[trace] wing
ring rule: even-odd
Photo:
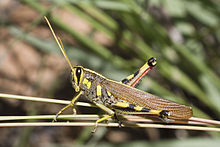
[[[191,107],[179,104],[176,103],[169,100],[164,99],[145,92],[129,86],[124,84],[123,84],[110,80],[107,79],[102,82],[103,87],[105,87],[113,96],[117,98],[142,107],[158,110],[166,110],[170,112],[170,114],[169,118],[174,119],[187,119],[191,117],[192,117],[192,109]]]

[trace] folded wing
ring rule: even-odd
[[[105,85],[104,87],[115,97],[128,102],[142,107],[159,110],[166,110],[170,112],[170,114],[169,118],[172,119],[187,119],[191,117],[192,117],[192,111],[191,107],[179,104],[176,103],[169,100],[164,99],[153,95],[148,93],[129,86],[114,81],[108,80],[104,81],[103,80],[103,85]]]

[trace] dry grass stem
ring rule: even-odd
[[[56,123],[48,122],[36,122],[34,123],[0,123],[0,127],[22,127],[39,126],[70,126],[93,127],[95,126],[95,123],[87,122],[54,122]],[[193,126],[173,125],[153,124],[147,124],[138,123],[134,124],[130,124],[122,125],[122,127],[133,127],[150,128],[157,128],[174,129],[178,129],[191,130],[208,131],[215,131],[220,132],[220,128],[202,127],[197,126]],[[119,127],[119,124],[117,123],[101,123],[97,126],[108,127]]]
[[[159,128],[180,129],[194,130],[213,131],[219,131],[220,129],[220,128],[206,127],[204,127],[205,126],[220,126],[220,121],[211,120],[200,118],[193,117],[186,121],[180,120],[176,120],[168,124],[167,123],[163,124],[151,124],[154,123],[164,123],[164,122],[158,119],[153,117],[148,118],[138,117],[140,116],[124,115],[119,115],[120,120],[125,124],[124,127],[146,127]],[[94,122],[75,122],[49,123],[38,123],[32,122],[34,123],[0,123],[0,127],[4,127],[35,126],[94,126]],[[0,93],[0,97],[3,98],[7,98],[34,101],[51,103],[64,104],[69,104],[70,102],[71,101],[53,99],[51,98],[36,97],[24,96],[17,95],[5,94]],[[41,115],[37,116],[0,116],[0,121],[4,121],[25,120],[35,120],[46,119],[51,120],[56,116],[54,115]],[[59,116],[59,119],[71,120],[84,121],[93,121],[98,119],[101,117],[98,115],[89,115],[83,114],[85,115],[63,115]],[[77,106],[96,107],[92,104],[82,102],[77,102],[76,104]],[[118,127],[118,123],[107,123],[105,124],[100,124],[100,126]],[[192,126],[194,125],[202,125],[204,126],[203,127],[199,126]],[[184,123],[187,126],[183,126]],[[172,125],[174,124],[179,124],[177,125]]]

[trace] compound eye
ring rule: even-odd
[[[80,79],[82,71],[83,70],[79,67],[77,67],[76,70],[76,74],[78,85],[80,80]]]

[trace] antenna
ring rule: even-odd
[[[71,69],[73,72],[73,66],[72,66],[70,61],[68,57],[67,56],[66,52],[63,46],[63,44],[60,38],[59,37],[57,38],[56,34],[55,34],[53,29],[49,21],[45,15],[44,17],[54,37],[57,43],[63,54]]]

